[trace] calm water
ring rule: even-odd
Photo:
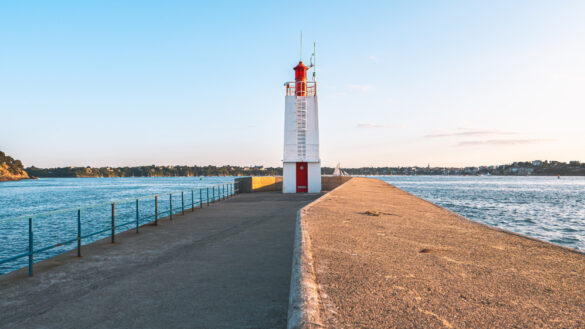
[[[475,176],[471,177],[453,176],[388,176],[377,177],[413,194],[458,213],[472,220],[581,250],[585,250],[585,177],[527,177]]]
[[[28,219],[12,220],[12,218],[70,208],[92,207],[81,211],[81,223],[82,235],[105,231],[82,240],[86,244],[107,237],[111,228],[111,202],[116,201],[116,218],[117,232],[135,228],[136,222],[136,198],[140,198],[139,203],[139,216],[141,225],[154,219],[154,195],[159,194],[158,205],[159,217],[168,216],[171,208],[171,192],[172,196],[173,213],[181,212],[182,198],[186,207],[190,207],[192,200],[191,189],[195,189],[192,201],[197,205],[201,196],[204,202],[207,198],[206,189],[202,194],[196,189],[234,182],[234,177],[158,177],[156,178],[52,178],[0,183],[0,260],[26,252],[28,247]],[[75,240],[77,236],[77,209],[33,218],[34,248],[36,250],[70,240]],[[36,262],[75,248],[76,241],[34,255]],[[0,275],[28,265],[28,261],[25,257],[8,263],[0,264]],[[181,190],[189,190],[181,195]],[[214,195],[210,190],[210,198]]]

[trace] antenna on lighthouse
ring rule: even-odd
[[[313,81],[316,81],[316,42],[314,42],[314,48],[313,53],[311,57],[310,67],[314,68],[313,69]]]
[[[302,30],[300,33],[300,61],[302,61]]]

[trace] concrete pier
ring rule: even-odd
[[[315,199],[320,195],[285,195],[275,192],[245,194],[175,217],[172,222],[166,220],[160,221],[158,226],[144,226],[137,235],[133,230],[117,235],[115,244],[110,244],[108,239],[83,247],[83,258],[75,258],[75,251],[35,264],[35,276],[28,279],[25,269],[0,277],[0,328],[282,328],[286,326],[295,220],[298,209]]]
[[[379,180],[362,178],[354,178],[301,211],[297,241],[300,245],[293,281],[289,314],[289,328],[578,328],[585,328],[585,254],[576,251],[472,222],[447,210],[411,195]]]

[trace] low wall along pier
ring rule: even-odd
[[[248,177],[236,178],[235,181],[239,184],[241,193],[261,192],[274,191],[282,191],[282,176],[263,176],[259,177]]]
[[[235,181],[239,184],[241,193],[276,191],[282,191],[282,176],[266,176],[264,177],[249,177],[237,178]],[[322,176],[321,179],[323,191],[329,191],[351,179],[349,176]]]
[[[354,178],[299,211],[295,241],[289,310],[288,328],[585,328],[585,255],[580,252],[474,222],[376,179]]]
[[[325,191],[330,191],[350,180],[353,177],[347,176],[322,176],[322,190]]]

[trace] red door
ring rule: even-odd
[[[297,193],[302,192],[308,192],[308,172],[307,163],[305,162],[297,162],[296,165],[296,191]]]

